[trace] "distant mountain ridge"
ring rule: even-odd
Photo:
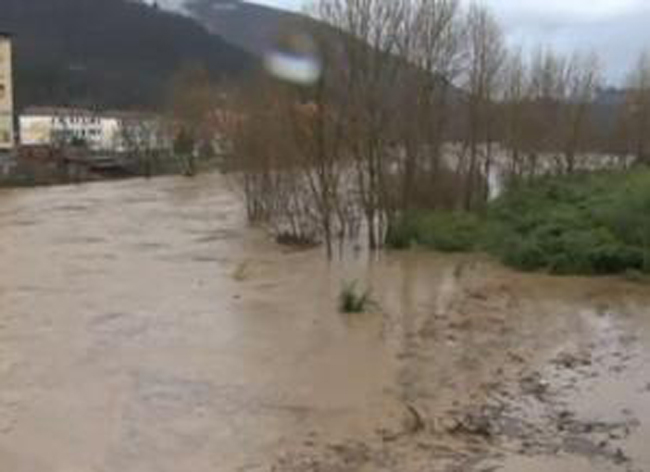
[[[304,29],[319,28],[327,33],[327,26],[301,14],[239,0],[185,0],[184,11],[195,18],[211,31],[233,44],[258,57],[263,56],[275,43],[281,34],[293,28]],[[625,103],[626,90],[611,87],[599,89],[591,113],[597,129],[604,135],[610,135],[615,128],[621,106]],[[452,103],[461,104],[467,98],[462,89],[452,86],[450,99]],[[332,38],[337,38],[336,33],[331,29]],[[419,73],[414,68],[413,77]]]
[[[184,15],[163,10],[144,2],[132,0],[0,0],[0,29],[14,34],[17,106],[42,105],[64,105],[109,108],[158,108],[164,103],[168,84],[175,72],[187,63],[203,63],[213,76],[237,76],[251,67],[255,60],[251,55],[209,32],[196,21]]]
[[[212,32],[222,37],[234,45],[250,53],[260,57],[272,46],[280,33],[290,27],[297,26],[312,26],[317,23],[307,16],[285,10],[247,2],[239,0],[187,0],[184,5],[184,10]]]

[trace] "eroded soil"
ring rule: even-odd
[[[0,418],[0,469],[15,472],[284,471],[515,472],[650,471],[650,300],[650,287],[612,279],[557,278],[513,273],[480,256],[453,257],[414,252],[371,257],[354,251],[329,264],[318,250],[295,252],[278,247],[258,230],[247,228],[239,201],[220,176],[203,176],[196,180],[174,178],[0,192]],[[343,282],[352,280],[372,288],[377,307],[365,315],[338,315],[337,296]]]

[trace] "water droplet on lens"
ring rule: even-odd
[[[311,37],[307,35],[299,33],[290,33],[283,36],[279,39],[277,47],[267,53],[265,59],[265,64],[266,70],[276,78],[301,85],[311,85],[318,81],[322,73],[322,64],[315,44]]]

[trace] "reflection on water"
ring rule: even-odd
[[[510,354],[540,356],[576,339],[598,340],[609,324],[599,328],[592,319],[605,298],[611,312],[622,314],[615,322],[631,325],[641,339],[648,339],[648,319],[636,316],[648,309],[637,289],[612,281],[557,280],[544,277],[517,277],[476,256],[448,257],[413,252],[329,263],[319,251],[293,252],[277,247],[260,232],[246,227],[241,206],[220,176],[211,175],[192,180],[175,178],[0,192],[0,409],[0,470],[25,471],[236,471],[267,464],[280,451],[305,438],[363,438],[390,427],[408,404],[416,404],[433,417],[491,380]],[[380,307],[376,312],[348,318],[336,313],[336,300],[343,281],[356,279],[371,287]],[[574,317],[581,310],[592,314]]]

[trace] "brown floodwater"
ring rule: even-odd
[[[373,256],[354,250],[330,264],[319,250],[296,252],[278,246],[261,231],[247,226],[240,200],[219,174],[192,179],[176,178],[99,183],[75,186],[0,191],[0,472],[214,472],[279,470],[389,470],[618,471],[650,471],[650,287],[612,279],[555,278],[511,273],[481,256],[450,256],[413,252]],[[511,427],[495,441],[449,433],[451,412],[486,403],[497,392],[508,409]],[[337,296],[345,280],[371,288],[375,305],[369,314],[348,316],[337,313]],[[538,376],[548,399],[517,387],[531,374]],[[572,418],[561,434],[555,431],[557,417]],[[313,468],[319,460],[330,468]]]

